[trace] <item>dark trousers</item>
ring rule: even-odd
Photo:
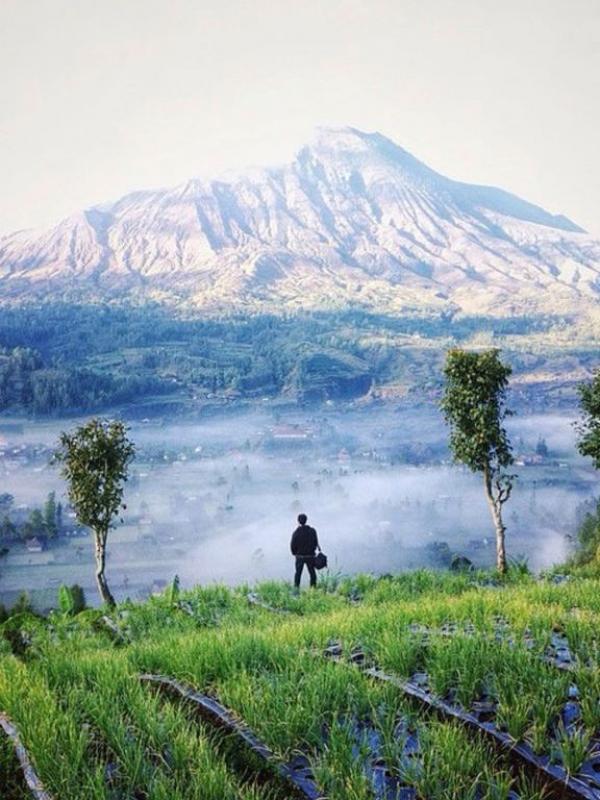
[[[294,584],[296,588],[300,587],[301,577],[305,564],[308,570],[310,578],[310,586],[315,588],[317,581],[316,571],[314,565],[314,556],[296,556],[296,562]]]

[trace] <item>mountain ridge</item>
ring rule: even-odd
[[[151,300],[205,310],[285,310],[355,306],[397,312],[450,308],[468,313],[475,310],[504,315],[554,309],[578,314],[592,309],[600,294],[600,243],[564,215],[555,215],[504,190],[456,181],[441,175],[384,136],[348,128],[320,128],[289,164],[227,173],[214,179],[193,178],[170,189],[134,191],[112,202],[91,206],[42,231],[23,230],[0,237],[0,286],[4,303],[39,300]]]

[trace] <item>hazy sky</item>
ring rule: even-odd
[[[497,184],[555,212],[562,212],[600,236],[600,0],[245,0],[0,0],[0,231],[50,223],[84,206],[111,199],[133,189],[175,184],[190,177],[253,164],[285,162],[318,124],[347,124],[384,133],[436,169],[456,179]]]

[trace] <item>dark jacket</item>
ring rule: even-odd
[[[316,550],[319,546],[316,530],[310,526],[305,524],[298,527],[293,533],[291,541],[291,551],[294,556],[314,556]]]

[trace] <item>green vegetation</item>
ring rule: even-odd
[[[583,416],[581,423],[577,426],[579,437],[578,447],[582,455],[591,457],[596,468],[600,470],[600,371],[597,371],[593,380],[589,383],[584,384],[579,387],[580,397],[580,405]]]
[[[62,465],[62,473],[68,484],[68,496],[80,523],[92,530],[95,542],[96,580],[102,601],[113,607],[115,603],[105,578],[106,544],[109,531],[114,525],[114,520],[122,507],[124,484],[127,480],[129,463],[134,458],[135,448],[127,437],[127,429],[122,422],[93,419],[70,433],[63,433],[60,438],[60,447],[55,456]]]
[[[27,516],[20,514],[13,509],[14,497],[7,492],[0,494],[0,544],[37,537],[46,540],[51,540],[59,534],[63,527],[62,504],[56,501],[55,492],[49,492],[43,508],[33,508]]]
[[[479,798],[531,800],[545,796],[543,773],[514,769],[509,747],[494,747],[476,731],[434,714],[405,695],[398,686],[374,680],[347,656],[360,652],[365,667],[373,664],[402,680],[417,681],[431,693],[464,710],[482,709],[511,742],[519,742],[577,780],[590,757],[600,730],[600,689],[597,633],[600,620],[600,580],[576,576],[560,584],[508,569],[508,574],[415,572],[395,577],[328,578],[318,589],[295,596],[290,585],[272,582],[253,589],[260,600],[278,611],[247,602],[248,587],[169,590],[141,604],[126,603],[110,611],[106,625],[102,611],[54,612],[47,621],[24,611],[0,626],[0,706],[14,721],[48,790],[68,800],[130,796],[158,798],[284,798],[277,781],[259,779],[252,758],[193,714],[191,707],[158,694],[140,682],[141,673],[165,674],[217,698],[264,741],[282,762],[304,757],[322,791],[332,800],[369,800],[378,797],[374,775],[396,787],[413,787],[418,798]],[[570,669],[556,667],[567,642]],[[338,660],[324,657],[327,649],[342,654]],[[0,749],[0,768],[9,761]]]
[[[32,412],[36,414],[50,414],[86,410],[129,401],[145,395],[159,395],[172,392],[174,387],[150,375],[128,375],[64,365],[65,361],[59,356],[50,360],[44,360],[38,351],[28,348],[17,347],[10,349],[0,347],[0,410],[11,410]]]
[[[581,454],[591,458],[596,469],[600,469],[600,371],[597,371],[592,381],[581,385],[579,389],[582,418],[575,426],[578,436],[578,449]],[[577,534],[577,550],[571,560],[572,565],[577,566],[588,563],[594,570],[594,565],[600,570],[600,500],[593,503],[582,519]]]
[[[506,468],[513,464],[512,450],[503,422],[511,412],[506,409],[506,394],[511,368],[501,362],[498,350],[490,350],[478,353],[455,349],[448,352],[444,373],[446,380],[441,408],[450,427],[450,447],[455,460],[466,465],[471,471],[481,473],[496,532],[497,566],[499,572],[504,573],[507,567],[505,547],[505,526],[502,515],[502,507],[509,499],[512,491],[514,476],[506,472]]]
[[[585,511],[579,524],[577,535],[576,550],[569,561],[569,565],[575,567],[579,567],[586,564],[593,568],[594,564],[599,571],[600,569],[600,500],[587,502],[584,507]]]
[[[453,315],[392,317],[359,309],[335,312],[313,312],[294,315],[260,315],[189,318],[149,304],[142,308],[107,305],[80,306],[55,304],[3,309],[0,321],[0,410],[16,410],[42,414],[65,414],[145,401],[150,409],[186,409],[198,398],[211,394],[237,393],[247,398],[290,394],[304,400],[355,397],[365,393],[373,383],[379,389],[401,394],[439,390],[443,354],[450,346],[499,345],[506,351],[517,374],[555,373],[556,379],[552,386],[544,385],[545,397],[563,401],[567,390],[574,366],[594,364],[597,352],[593,331],[584,331],[581,341],[573,338],[568,319],[547,316],[507,319]]]

